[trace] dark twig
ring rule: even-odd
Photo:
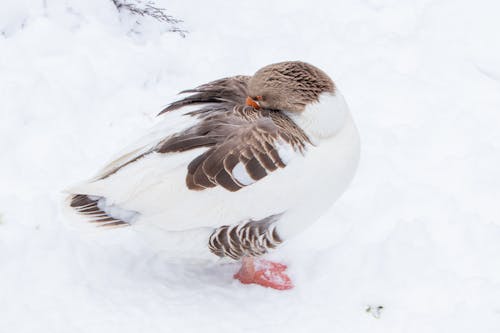
[[[135,3],[129,2],[131,0],[111,0],[114,4],[118,11],[126,10],[127,11],[134,15],[137,15],[143,17],[150,17],[160,22],[166,23],[169,27],[168,31],[171,32],[178,33],[182,38],[186,37],[187,31],[176,26],[183,21],[165,13],[166,9],[159,7],[152,1],[148,1],[134,0]]]

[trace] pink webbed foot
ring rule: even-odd
[[[234,276],[234,278],[239,280],[242,284],[255,284],[279,290],[287,290],[293,288],[291,280],[285,272],[287,268],[286,265],[261,259],[256,259],[249,257],[244,257],[242,261],[242,267]]]

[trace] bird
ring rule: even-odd
[[[354,176],[359,162],[360,140],[358,131],[346,102],[335,83],[323,70],[303,61],[285,61],[264,66],[251,76],[239,75],[222,78],[179,93],[181,97],[169,104],[158,115],[160,123],[91,178],[67,189],[66,207],[93,229],[131,228],[174,256],[236,261],[242,263],[234,278],[245,284],[255,284],[279,290],[287,290],[295,287],[284,264],[265,260],[266,255],[317,221],[337,200],[346,189]]]

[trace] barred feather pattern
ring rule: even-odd
[[[99,227],[111,228],[128,226],[129,223],[117,218],[111,216],[102,210],[98,206],[98,199],[93,199],[86,195],[77,194],[70,197],[70,206],[78,213],[87,217],[89,222],[94,223]]]
[[[283,242],[276,230],[275,223],[280,215],[273,215],[264,219],[256,221],[252,220],[236,225],[228,226],[223,226],[216,229],[209,238],[209,248],[211,252],[220,257],[228,257],[237,260],[245,256],[260,256],[266,253],[271,249],[275,248]]]

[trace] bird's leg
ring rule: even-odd
[[[242,258],[242,265],[240,269],[233,277],[237,279],[244,284],[249,284],[254,282],[255,270],[255,264],[254,259],[255,258],[246,256]]]
[[[242,284],[258,284],[262,286],[280,290],[285,290],[293,288],[291,280],[285,272],[287,266],[283,264],[273,262],[262,259],[257,259],[247,256],[242,258],[242,265],[239,271],[234,276],[234,278],[239,280]]]

